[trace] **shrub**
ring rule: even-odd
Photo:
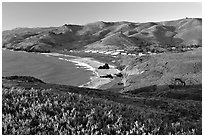
[[[135,107],[106,100],[106,99],[95,98],[74,93],[66,92],[61,93],[57,92],[52,89],[40,90],[35,89],[13,88],[8,88],[10,89],[3,88],[2,95],[2,132],[4,135],[13,134],[19,134],[60,135],[66,134],[67,135],[84,135],[86,134],[91,135],[95,134],[99,135],[104,134],[112,135],[117,134],[121,135],[128,134],[201,134],[201,119],[196,123],[189,123],[186,121],[171,122],[162,118],[161,114],[151,113],[138,109]]]

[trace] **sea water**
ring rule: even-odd
[[[32,76],[40,79],[48,83],[62,84],[66,85],[70,85],[79,86],[84,84],[90,81],[90,77],[93,76],[93,72],[82,67],[77,66],[74,62],[69,62],[68,60],[72,58],[74,57],[72,57],[66,56],[66,60],[64,56],[59,55],[52,56],[48,54],[40,54],[23,52],[19,52],[6,50],[2,50],[2,76],[10,76],[14,75],[25,76]]]

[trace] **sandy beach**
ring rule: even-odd
[[[68,60],[74,63],[79,66],[83,67],[91,71],[93,71],[94,76],[90,77],[91,81],[85,84],[80,86],[81,87],[95,88],[99,88],[99,87],[112,81],[114,79],[106,78],[102,78],[99,76],[107,76],[105,75],[112,74],[110,75],[114,76],[120,72],[119,70],[114,67],[116,66],[109,65],[110,68],[108,69],[98,69],[98,67],[104,65],[104,63],[97,61],[91,58],[78,58],[74,59]]]
[[[79,86],[79,87],[96,88],[100,88],[100,86],[101,86],[108,83],[112,81],[114,79],[106,78],[102,78],[99,76],[105,76],[109,74],[111,74],[113,77],[120,72],[115,66],[111,65],[108,66],[111,68],[107,69],[98,69],[99,66],[103,66],[105,63],[100,62],[92,58],[83,58],[75,56],[63,54],[55,53],[41,53],[48,56],[54,56],[59,58],[57,59],[68,61],[73,63],[77,66],[79,66],[75,68],[79,68],[81,67],[85,69],[89,70],[93,72],[93,76],[90,77],[90,82],[87,83],[83,85]],[[71,60],[70,58],[71,56]],[[66,58],[67,57],[69,58]]]

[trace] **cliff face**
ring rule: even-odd
[[[124,77],[122,81],[123,81],[125,87],[123,91],[122,92],[130,90],[136,89],[153,85],[167,87],[165,88],[169,88],[169,85],[193,85],[202,84],[202,50],[203,49],[199,48],[192,51],[187,52],[183,53],[171,53],[156,55],[149,57],[138,58],[138,59],[131,61],[123,71]]]
[[[183,19],[171,21],[161,22],[136,23],[130,22],[98,22],[87,24],[83,26],[77,25],[64,25],[59,27],[39,28],[19,28],[11,30],[3,31],[2,36],[2,46],[9,49],[22,50],[36,52],[50,52],[54,50],[62,50],[66,49],[79,50],[88,48],[89,49],[103,49],[107,48],[112,49],[127,49],[137,47],[142,47],[146,48],[147,46],[154,45],[164,48],[176,46],[201,45],[202,41],[202,20],[195,18],[191,18],[187,19]]]

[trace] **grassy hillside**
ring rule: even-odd
[[[103,86],[105,90],[82,88],[65,85],[61,85],[46,83],[38,79],[27,76],[2,77],[2,133],[6,135],[9,134],[64,134],[69,135],[88,134],[107,135],[123,134],[158,134],[162,135],[171,134],[202,134],[202,47],[202,19],[194,18],[187,18],[178,20],[159,22],[136,23],[130,22],[103,22],[101,21],[84,25],[64,25],[59,27],[39,28],[19,28],[2,32],[2,46],[7,49],[22,50],[29,52],[51,52],[68,53],[72,55],[84,57],[91,57],[103,62],[116,65],[122,72],[122,76]],[[148,49],[155,50],[169,50],[170,47],[182,48],[193,45],[196,47],[192,51],[182,52],[179,51],[156,54],[148,54],[144,56],[119,56],[115,57],[108,55],[80,52],[67,52],[62,50],[102,49],[103,50],[123,49],[127,50],[131,49],[135,52]]]
[[[188,19],[183,19],[171,21],[161,22],[134,23],[132,22],[98,22],[87,24],[83,26],[77,25],[64,25],[59,27],[39,28],[19,28],[11,30],[3,31],[2,36],[3,43],[3,47],[11,49],[20,50],[39,52],[50,52],[54,50],[61,50],[65,49],[70,50],[80,50],[85,48],[87,44],[89,49],[104,48],[130,48],[133,46],[144,47],[156,44],[161,47],[165,48],[173,46],[182,46],[197,45],[201,46],[202,40],[201,33],[202,35],[202,20],[195,18],[190,18]]]
[[[169,134],[202,134],[202,122],[201,118],[202,114],[202,104],[200,99],[175,99],[170,96],[153,96],[150,98],[141,93],[140,95],[127,93],[118,93],[105,90],[97,90],[61,85],[51,84],[47,84],[33,77],[14,76],[10,77],[3,77],[2,80],[3,85],[2,98],[2,134],[51,134],[49,135],[58,134],[75,135],[80,134],[108,134],[112,135],[117,134],[162,134],[160,135]],[[175,89],[171,91],[177,92],[179,90]],[[189,90],[194,88],[188,87]],[[201,91],[197,93],[201,95]]]
[[[105,50],[110,49],[108,50],[117,49],[127,49],[131,48],[130,49],[136,46],[134,42],[129,38],[123,34],[119,32],[120,33],[116,33],[108,36],[102,39],[101,40],[94,43],[90,44],[86,46],[88,50],[89,49],[96,49]]]
[[[160,90],[160,86],[161,87],[168,89],[170,85],[180,85],[185,84],[182,86],[193,85],[202,84],[202,50],[203,49],[199,48],[198,49],[191,51],[183,53],[166,53],[155,55],[149,56],[145,56],[135,59],[133,59],[128,62],[123,62],[126,67],[123,71],[124,77],[123,76],[124,89],[121,91],[126,91],[135,89],[154,85],[158,87],[154,90]]]

